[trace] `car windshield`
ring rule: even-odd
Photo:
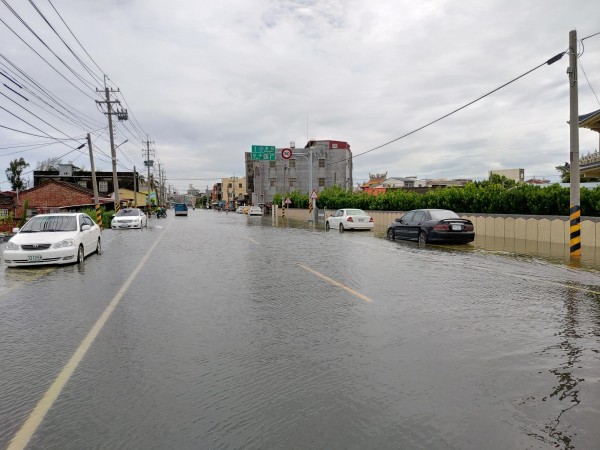
[[[121,209],[116,215],[117,217],[128,216],[139,216],[139,210],[135,209]]]
[[[460,218],[457,214],[452,211],[448,210],[432,210],[430,211],[431,219],[434,220],[438,220],[451,219]]]
[[[347,215],[356,216],[366,216],[367,214],[363,210],[357,209],[351,209],[347,210]]]
[[[34,217],[25,224],[21,230],[21,232],[45,232],[68,231],[77,231],[77,221],[76,216],[56,215],[54,216],[42,216]]]

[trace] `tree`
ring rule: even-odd
[[[569,183],[570,181],[570,164],[567,162],[565,162],[564,166],[556,166],[555,168],[560,174],[562,183]]]
[[[57,171],[59,170],[59,166],[62,162],[62,159],[50,158],[49,159],[39,162],[36,165],[36,170],[39,171]]]
[[[9,168],[5,171],[7,178],[11,185],[12,190],[22,190],[24,186],[24,182],[21,178],[21,175],[24,169],[30,165],[22,157],[19,159],[15,159],[9,163]]]

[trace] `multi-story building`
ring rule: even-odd
[[[222,178],[221,181],[222,190],[221,194],[221,198],[230,208],[246,204],[248,200],[246,177],[234,177],[230,178]]]
[[[247,189],[253,204],[266,204],[271,203],[275,194],[279,193],[283,195],[288,192],[298,191],[304,194],[310,194],[311,190],[319,192],[328,187],[335,186],[351,189],[353,184],[352,175],[352,155],[349,144],[343,141],[323,140],[310,140],[303,149],[296,149],[292,143],[289,149],[277,148],[274,159],[268,160],[252,160],[251,152],[246,152],[245,159],[246,165]],[[291,154],[291,158],[285,158],[282,152],[286,154]]]

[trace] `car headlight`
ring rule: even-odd
[[[54,248],[61,248],[74,246],[74,239],[66,239],[64,240],[54,244],[53,247]]]
[[[10,241],[8,241],[5,247],[6,250],[19,250],[20,248],[20,246]]]

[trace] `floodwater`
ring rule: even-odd
[[[0,269],[0,447],[6,447],[98,318],[127,282],[131,282],[101,331],[31,437],[28,448],[259,449],[388,449],[595,449],[600,441],[600,273],[592,263],[580,268],[534,254],[489,251],[476,246],[419,246],[405,242],[390,242],[369,232],[329,232],[304,224],[272,224],[272,219],[191,209],[187,217],[152,220],[148,230],[103,231],[104,255],[89,257],[82,266],[19,270]]]

